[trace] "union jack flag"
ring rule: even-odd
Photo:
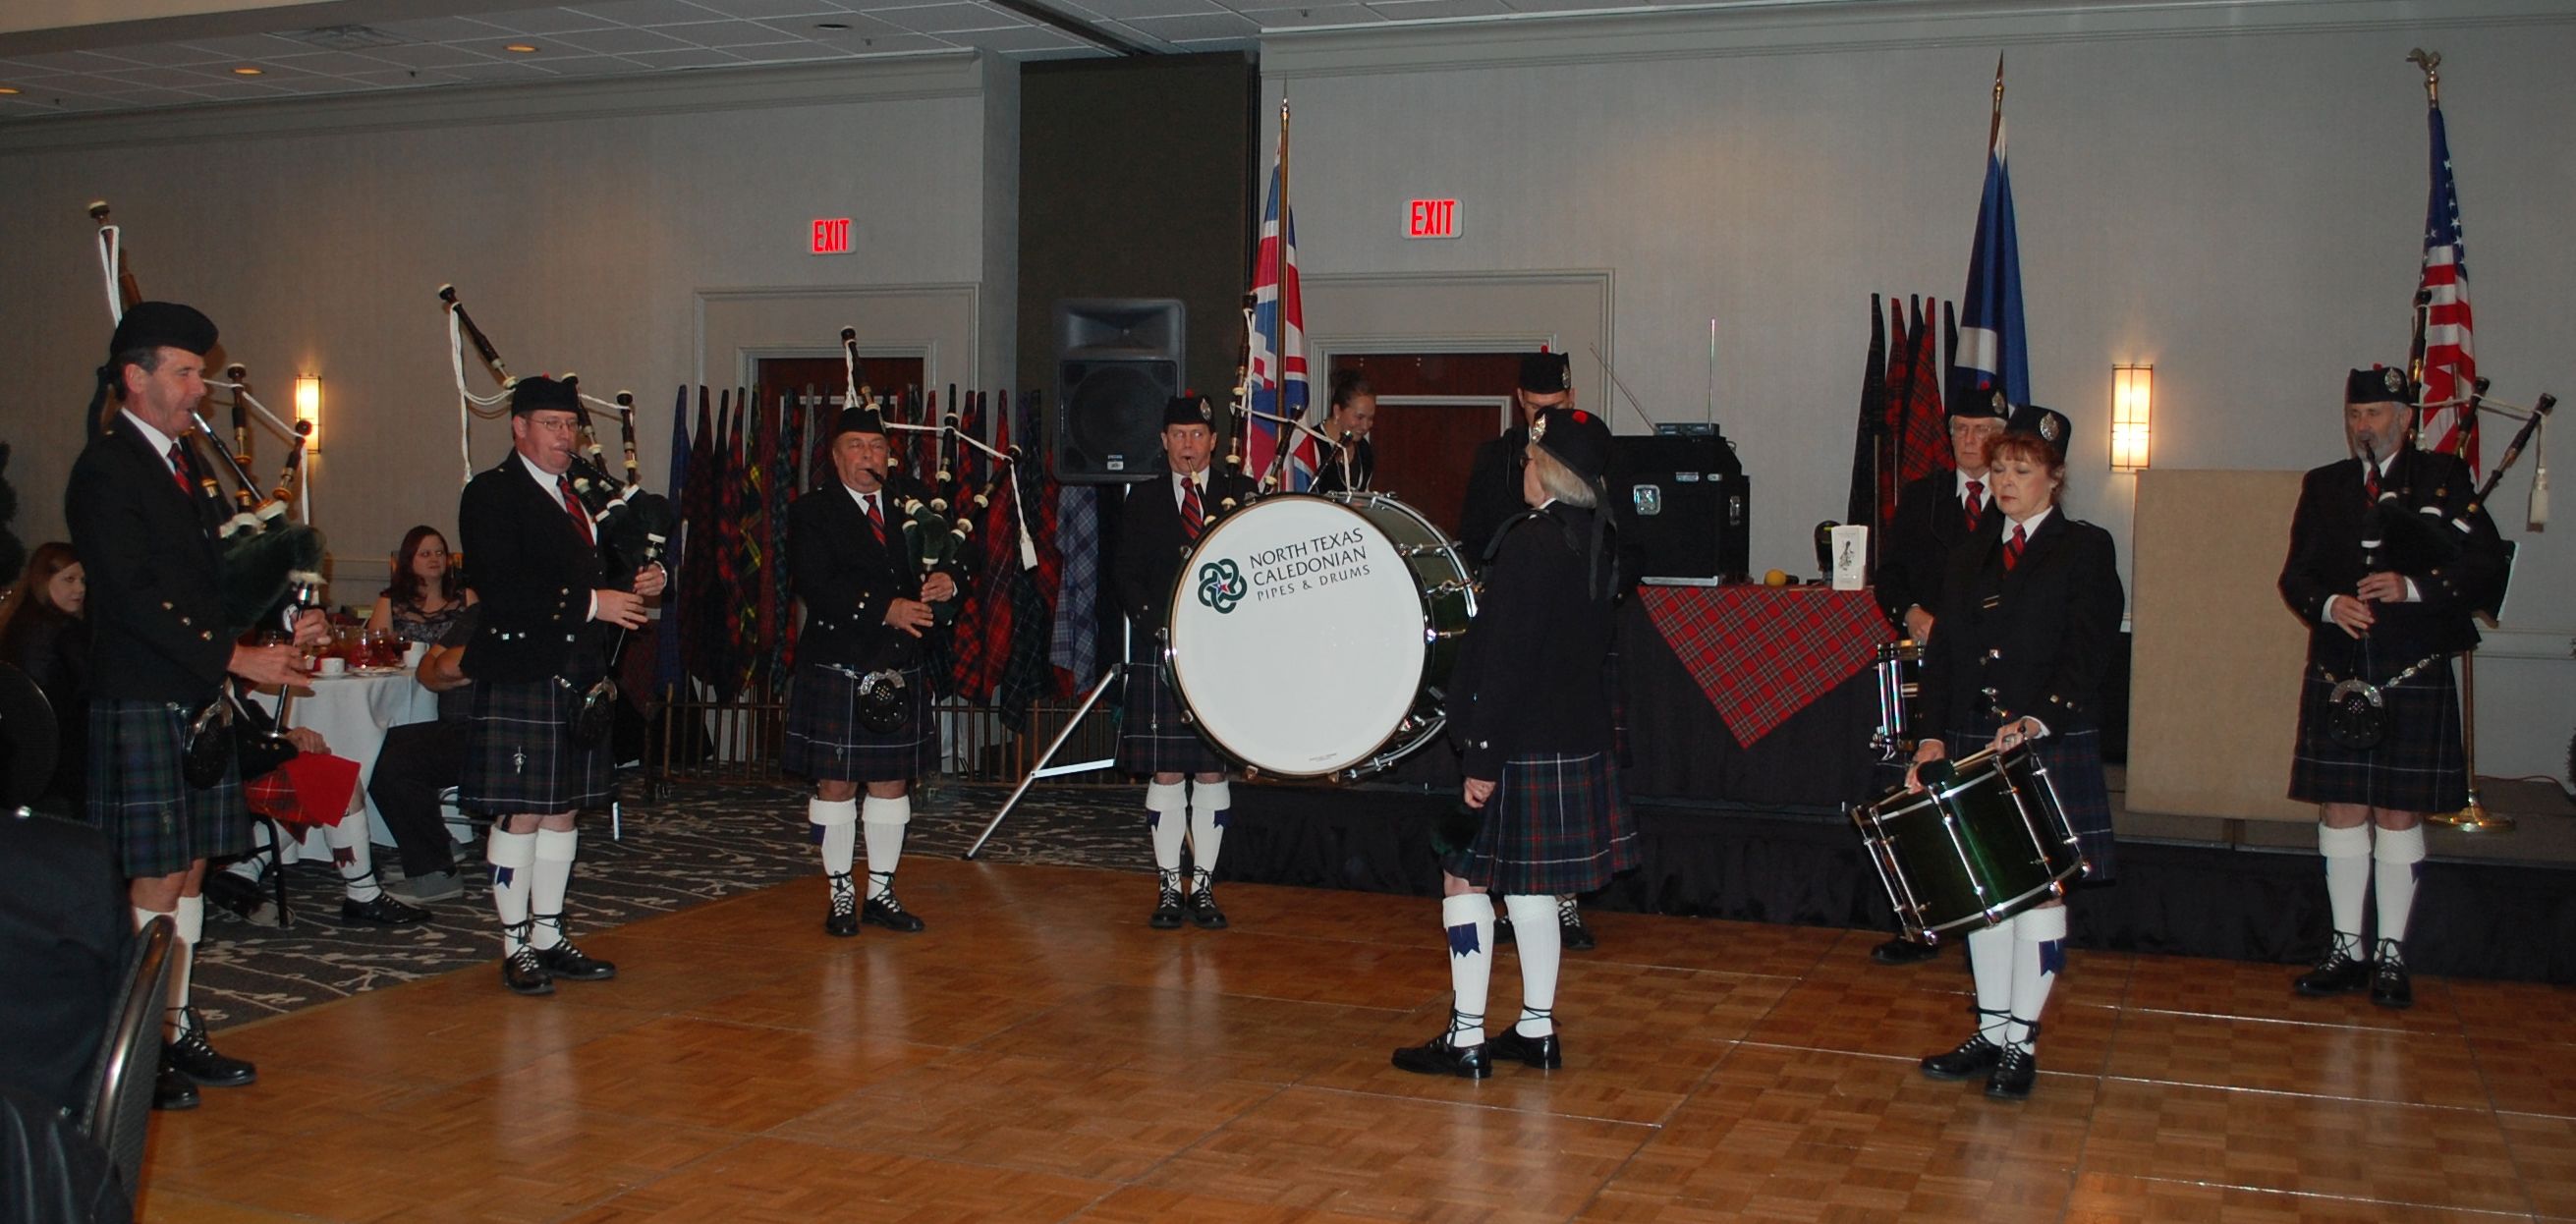
[[[1286,136],[1284,126],[1267,194],[1254,278],[1254,317],[1250,345],[1250,406],[1253,410],[1304,422],[1309,402],[1308,366],[1293,220],[1285,195]],[[1248,423],[1246,438],[1246,472],[1257,475],[1268,472],[1275,458],[1281,424],[1253,417]],[[1319,460],[1311,438],[1299,433],[1292,441],[1282,487],[1302,492],[1311,482]]]
[[[2472,316],[2459,201],[2453,176],[2443,116],[2437,103],[2429,108],[2431,183],[2421,284],[2427,311],[2419,403],[2423,409],[2419,442],[2462,457],[2474,477],[2480,469],[2474,415],[2461,410],[2472,398],[2476,373],[2472,341]]]

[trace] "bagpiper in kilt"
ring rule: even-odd
[[[203,930],[203,884],[209,859],[242,852],[249,847],[249,822],[235,760],[225,759],[220,778],[210,787],[191,787],[181,766],[192,723],[221,700],[228,674],[257,683],[295,683],[307,678],[295,646],[237,644],[247,626],[226,613],[219,527],[229,513],[206,464],[187,444],[204,390],[205,357],[218,338],[214,324],[194,308],[146,301],[123,311],[84,422],[90,439],[73,465],[64,500],[71,543],[88,577],[92,639],[87,812],[116,848],[138,927],[167,915],[180,945],[171,978],[154,1099],[156,1109],[196,1106],[198,1085],[235,1086],[255,1081],[255,1067],[215,1052],[191,1004],[193,956]],[[298,640],[319,640],[322,618],[313,612],[293,626]]]
[[[2116,646],[2124,600],[2112,536],[2097,525],[2071,519],[2061,507],[2071,424],[2052,410],[2026,404],[2013,410],[2003,436],[1988,445],[1987,489],[1995,511],[1953,548],[1942,576],[1918,691],[1929,723],[1944,733],[1921,741],[1906,782],[1917,786],[1922,765],[1983,750],[2028,749],[2046,768],[2063,810],[2081,843],[2091,884],[2108,883],[2117,868],[2098,742],[2105,680]],[[2036,1084],[2036,1042],[2047,1003],[2066,960],[2067,906],[2052,896],[1967,933],[1964,941],[1974,987],[1975,1030],[1957,1047],[1921,1059],[1923,1074],[1946,1081],[1984,1076],[1984,1095],[1999,1100],[2024,1100]]]
[[[1118,760],[1121,770],[1148,778],[1144,803],[1158,882],[1157,901],[1148,922],[1155,929],[1178,929],[1186,918],[1204,929],[1222,929],[1228,922],[1213,896],[1213,876],[1232,804],[1224,759],[1183,717],[1183,707],[1160,657],[1172,590],[1201,533],[1226,507],[1250,502],[1255,484],[1241,473],[1212,469],[1215,412],[1205,399],[1187,395],[1167,401],[1160,438],[1166,469],[1129,489],[1111,579],[1130,626],[1130,650],[1125,675]],[[1190,866],[1185,884],[1181,858],[1186,839]]]
[[[2392,1007],[2411,1006],[2411,982],[2402,951],[2425,850],[2422,818],[2463,806],[2468,790],[2459,704],[2451,673],[2451,656],[2473,649],[2479,638],[2471,616],[2506,562],[2500,536],[2475,497],[2473,473],[2454,455],[2414,447],[2412,383],[2396,368],[2375,367],[2348,373],[2344,398],[2344,440],[2356,457],[2315,468],[2304,477],[2279,586],[2285,602],[2310,628],[2288,795],[2320,806],[2318,845],[2324,862],[2332,935],[2319,965],[2292,984],[2301,995],[2335,995],[2368,988],[2373,1002]],[[2376,940],[2364,940],[2363,922],[2376,892]]]
[[[1444,872],[1442,914],[1454,999],[1445,1029],[1427,1042],[1394,1050],[1392,1065],[1412,1073],[1484,1079],[1498,1061],[1551,1069],[1563,1065],[1553,1006],[1564,939],[1558,896],[1596,889],[1639,862],[1637,835],[1616,770],[1611,664],[1615,610],[1624,593],[1603,477],[1611,452],[1607,423],[1587,411],[1563,405],[1543,408],[1531,421],[1519,476],[1526,511],[1505,523],[1484,573],[1483,598],[1463,640],[1447,690],[1450,734],[1462,753],[1462,809],[1434,836]],[[1497,928],[1493,893],[1500,892],[1516,938],[1522,977],[1521,1013],[1489,1037],[1484,1018]]]
[[[589,742],[575,733],[575,716],[605,668],[613,633],[645,624],[644,599],[661,593],[666,577],[657,563],[630,574],[609,574],[588,513],[570,477],[582,406],[573,385],[540,376],[518,379],[511,391],[512,454],[470,481],[460,497],[459,532],[483,612],[459,665],[475,684],[458,805],[494,818],[486,843],[494,906],[503,936],[502,982],[516,994],[551,994],[557,979],[588,981],[614,978],[615,966],[582,953],[567,937],[563,906],[578,849],[577,814],[612,799],[610,735]]]
[[[792,503],[785,550],[792,586],[807,611],[788,703],[782,770],[815,781],[807,822],[831,888],[823,929],[832,936],[856,936],[862,922],[909,934],[926,926],[896,898],[893,885],[911,812],[909,786],[935,765],[941,747],[921,638],[941,629],[935,605],[955,600],[960,590],[954,572],[922,573],[909,539],[906,504],[931,497],[915,480],[890,474],[891,448],[884,424],[874,409],[854,406],[836,416],[825,439],[834,475]],[[863,900],[852,876],[860,834],[865,838],[869,883]]]

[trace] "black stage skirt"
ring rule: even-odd
[[[857,720],[859,676],[848,670],[806,663],[795,672],[788,702],[781,766],[783,772],[819,781],[907,782],[935,769],[941,745],[927,669],[918,665],[901,670],[912,705],[907,726],[889,735],[870,731]]]
[[[1169,676],[1156,651],[1146,648],[1144,659],[1132,660],[1126,674],[1118,764],[1122,771],[1132,774],[1180,773],[1191,774],[1221,772],[1229,763],[1182,717],[1183,707],[1170,685]]]
[[[2325,732],[2328,705],[2335,683],[2313,662],[2307,667],[2303,684],[2289,797],[2302,802],[2355,804],[2412,813],[2448,813],[2466,806],[2467,778],[2459,702],[2450,662],[2444,659],[2391,687],[2385,681],[2418,660],[2393,659],[2365,671],[2361,678],[2381,684],[2389,720],[2388,736],[2375,748],[2358,752],[2336,744]],[[2339,669],[2337,679],[2350,678]]]
[[[586,750],[571,743],[568,724],[585,691],[598,676],[594,675],[475,685],[466,759],[457,801],[459,807],[492,816],[553,813],[606,807],[612,797],[613,752],[607,740]]]
[[[224,778],[212,789],[189,788],[180,767],[188,729],[196,712],[166,702],[101,700],[89,703],[88,812],[94,822],[116,843],[123,874],[130,878],[160,877],[183,871],[194,861],[240,855],[251,849],[250,820],[235,761],[228,760]]]
[[[1618,779],[1618,767],[1607,751],[1577,756],[1539,754],[1509,759],[1484,808],[1481,827],[1467,849],[1441,856],[1443,870],[1480,888],[1509,895],[1551,895],[1589,892],[1606,886],[1615,874],[1633,869],[1641,863],[1636,828]]]

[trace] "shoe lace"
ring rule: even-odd
[[[539,950],[565,956],[577,957],[582,955],[569,938],[564,925],[564,914],[560,911],[551,913],[533,914],[529,920],[532,934],[534,925],[541,924],[551,928],[558,940],[552,947]]]
[[[848,872],[827,873],[827,879],[830,883],[830,913],[837,917],[845,917],[855,913],[857,907],[856,892],[852,874]]]
[[[534,922],[532,918],[513,923],[504,923],[502,929],[506,944],[511,947],[510,955],[514,960],[522,950],[533,953],[532,937]]]
[[[1465,1013],[1454,1009],[1450,1014],[1449,1026],[1440,1039],[1452,1049],[1460,1048],[1456,1043],[1456,1039],[1465,1032],[1471,1029],[1482,1029],[1486,1017],[1481,1013]]]
[[[2377,963],[2377,975],[2383,978],[2389,978],[2405,972],[2402,944],[2394,938],[2382,938],[2376,943],[2375,956]]]
[[[1570,897],[1559,897],[1558,902],[1558,916],[1560,927],[1581,928],[1583,923],[1578,911],[1576,899]]]
[[[1165,872],[1160,874],[1159,883],[1158,907],[1179,908],[1182,900],[1178,872]]]
[[[1212,892],[1213,886],[1212,872],[1204,868],[1193,868],[1191,875],[1192,893],[1191,904],[1198,909],[1211,909],[1215,908]]]
[[[871,870],[868,874],[870,881],[870,903],[886,911],[904,913],[903,907],[892,892],[891,883],[895,873],[891,871],[880,872]]]

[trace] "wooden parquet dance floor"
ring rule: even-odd
[[[2413,1011],[2292,998],[2284,967],[2076,951],[2042,1037],[2040,1090],[2021,1106],[1920,1077],[1912,1061],[1965,1033],[1967,977],[1955,950],[1928,966],[1888,969],[1866,959],[1877,933],[1596,913],[1599,951],[1567,955],[1559,1006],[1568,1066],[1553,1074],[1507,1065],[1484,1083],[1416,1078],[1390,1069],[1387,1052],[1439,1029],[1449,989],[1435,901],[1257,886],[1224,889],[1232,931],[1150,931],[1151,878],[1139,874],[910,858],[903,895],[930,930],[832,941],[820,933],[821,881],[804,880],[585,939],[622,977],[531,1000],[504,994],[491,965],[227,1030],[220,1047],[260,1063],[256,1087],[208,1091],[196,1112],[160,1115],[146,1171],[145,1220],[197,1224],[277,1220],[578,1222],[1035,1221],[2483,1221],[2576,1216],[2576,990],[2419,978]],[[1499,956],[1491,1013],[1515,1015],[1518,962]]]

